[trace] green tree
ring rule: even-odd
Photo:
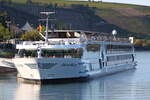
[[[143,41],[139,39],[135,39],[137,40],[134,40],[134,44],[138,46],[142,46],[143,45]]]
[[[21,36],[22,41],[23,40],[32,41],[37,41],[42,39],[42,38],[38,32],[36,31],[30,31],[32,32],[27,32]]]
[[[8,40],[13,38],[14,36],[14,34],[10,32],[9,32],[8,28],[6,28],[0,24],[0,39],[3,40]]]
[[[6,21],[5,23],[6,19],[5,21],[7,15],[6,11],[5,13],[1,13],[0,11],[0,23],[4,26],[6,27]]]
[[[31,4],[32,2],[32,0],[27,0],[26,2],[27,4]]]

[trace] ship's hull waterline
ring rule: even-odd
[[[86,61],[80,59],[72,58],[65,58],[67,59],[59,58],[47,58],[43,59],[27,58],[15,58],[14,61],[18,71],[19,72],[18,77],[19,79],[29,81],[36,82],[34,81],[43,82],[58,82],[65,82],[85,80],[96,77],[96,76],[100,77],[106,75],[128,70],[130,69],[134,69],[136,65],[136,63],[134,62],[127,63],[110,66],[95,70],[92,70],[91,65]]]

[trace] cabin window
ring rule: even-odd
[[[81,58],[83,54],[83,49],[79,48],[78,49],[74,49],[64,50],[45,50],[47,49],[43,50],[45,49],[42,50],[42,55],[41,53],[42,57],[47,57],[60,58]]]
[[[128,45],[107,45],[107,53],[117,53],[124,52],[128,52],[132,51],[132,46]]]
[[[107,57],[107,61],[113,61],[118,60],[131,59],[133,58],[133,55],[120,55],[118,56],[113,56]]]
[[[86,47],[87,51],[90,51],[95,52],[100,50],[100,44],[88,44]]]
[[[21,57],[37,57],[37,50],[28,50],[22,49],[18,51],[18,56]]]
[[[133,55],[134,54],[129,54],[131,55],[125,55],[111,56],[107,57],[107,65],[120,64],[121,63],[132,62],[134,58]]]
[[[80,37],[80,33],[76,32],[56,32],[50,33],[49,31],[49,38],[79,38]]]

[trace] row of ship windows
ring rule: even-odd
[[[127,59],[125,60],[121,60],[111,61],[106,63],[106,66],[119,64],[129,63],[133,61],[133,59]]]
[[[127,53],[132,51],[130,50],[123,50],[119,49],[121,50],[110,50],[112,51],[108,50],[106,52],[107,54],[120,53]]]
[[[132,46],[126,45],[107,45],[107,49],[109,50],[114,49],[121,49],[128,50],[132,49]]]
[[[131,55],[124,55],[112,56],[107,57],[107,61],[109,62],[110,61],[115,61],[122,60],[126,60],[130,59],[134,60],[134,58],[133,54],[129,54]]]
[[[56,65],[58,63],[46,63],[40,64],[39,62],[37,66],[37,64],[24,64],[26,65],[32,69],[38,69],[36,68],[43,69],[49,69]]]
[[[57,65],[57,63],[40,63],[36,64],[24,64],[26,65],[32,69],[38,69],[36,68],[43,69],[49,69]],[[85,63],[79,62],[81,63],[62,63],[61,66],[67,66],[65,67],[70,66],[68,67],[73,66],[81,66]],[[59,64],[59,63],[58,62],[58,64]]]
[[[131,55],[125,55],[113,56],[107,57],[107,63],[106,64],[107,66],[111,65],[120,64],[132,62],[134,61],[134,57],[133,54],[129,54]]]
[[[124,52],[132,51],[132,46],[126,45],[107,45],[106,50],[107,48],[107,53],[111,53]],[[87,51],[94,51],[92,52],[96,51],[100,51],[100,44],[88,44],[86,47]]]
[[[117,53],[130,52],[132,51],[132,46],[128,46],[124,45],[126,46],[122,45],[108,45],[107,48],[107,53]]]
[[[63,50],[42,50],[41,55],[42,57],[46,57],[61,58],[81,58],[83,54],[83,49],[79,48],[77,49]],[[37,57],[37,50],[27,50],[21,49],[23,50],[19,50],[18,55],[20,57]]]

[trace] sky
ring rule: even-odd
[[[130,4],[134,4],[143,5],[150,6],[150,0],[104,0],[102,1],[112,2],[125,3]]]
[[[150,6],[150,0],[103,0],[101,1],[107,2],[112,2],[121,3],[134,4],[141,5]],[[87,0],[81,0],[84,1],[89,1]],[[100,1],[101,0],[94,0],[96,1]]]

